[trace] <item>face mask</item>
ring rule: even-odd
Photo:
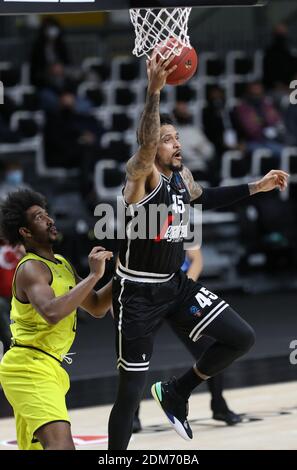
[[[59,28],[55,26],[51,26],[47,28],[46,32],[46,36],[50,39],[56,39],[58,37],[59,33]]]
[[[262,102],[263,98],[260,96],[250,96],[248,99],[249,103],[255,106],[258,106],[262,104]]]
[[[7,183],[12,185],[16,186],[20,185],[23,181],[23,171],[21,170],[12,170],[7,173],[5,179]]]
[[[277,45],[283,46],[287,45],[288,39],[286,35],[280,34],[275,34],[274,36],[274,40]]]
[[[225,105],[225,103],[224,99],[217,98],[217,99],[212,100],[212,103],[215,108],[219,109],[223,109]]]

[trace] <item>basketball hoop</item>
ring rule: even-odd
[[[151,58],[149,54],[152,50],[154,55],[158,52],[163,59],[168,58],[170,54],[180,55],[183,46],[191,48],[188,33],[188,21],[191,10],[190,6],[185,8],[161,9],[130,9],[130,18],[135,30],[135,46],[132,52],[135,56],[140,57],[144,55]],[[173,38],[177,41],[168,41],[169,38]],[[163,47],[163,52],[158,51]],[[158,50],[155,49],[158,44]]]

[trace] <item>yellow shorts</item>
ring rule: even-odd
[[[65,401],[65,396],[69,388],[70,383],[68,374],[56,360],[39,351],[25,348],[13,347],[4,356],[0,364],[0,381],[6,397],[13,408],[16,421],[17,440],[19,449],[26,450],[42,449],[41,445],[34,437],[34,432],[44,424],[55,421],[65,421],[70,422]]]

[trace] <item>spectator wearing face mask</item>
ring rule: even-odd
[[[54,18],[48,17],[43,20],[40,28],[38,36],[33,46],[31,56],[31,83],[37,87],[43,87],[47,79],[47,73],[50,65],[58,63],[67,66],[70,62],[66,44],[63,37],[63,32],[59,23]]]
[[[17,162],[8,162],[4,164],[2,172],[2,177],[0,183],[0,202],[4,200],[9,193],[14,191],[19,188],[30,188],[24,181],[24,175],[23,168],[21,164]]]

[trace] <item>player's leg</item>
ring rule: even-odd
[[[200,321],[191,331],[189,328],[189,337],[197,341],[201,333],[208,335],[216,340],[207,350],[202,357],[188,372],[178,379],[176,386],[179,394],[188,399],[193,389],[204,381],[217,374],[226,368],[235,360],[247,352],[254,343],[255,337],[252,329],[231,307],[227,306],[213,321],[203,328],[202,324],[199,329]],[[191,334],[198,325],[197,335]]]
[[[139,414],[140,412],[140,407],[139,405],[135,412],[133,420],[132,431],[132,433],[137,433],[141,431],[142,429],[142,427]]]
[[[208,335],[216,340],[197,363],[196,368],[202,375],[211,377],[228,367],[233,361],[248,352],[255,342],[255,333],[251,326],[242,318],[229,306],[228,306],[211,322],[202,330],[204,334]],[[202,325],[198,331],[201,331]]]
[[[235,425],[241,422],[242,420],[241,416],[230,409],[223,395],[224,381],[224,375],[225,374],[221,373],[210,378],[207,382],[208,387],[211,394],[211,407],[213,415],[213,419],[217,420],[222,421],[229,425]]]
[[[211,409],[213,413],[213,418],[221,421],[225,421],[228,425],[233,425],[241,422],[240,416],[231,410],[230,410],[224,397],[223,396],[223,386],[224,384],[223,373],[214,376],[207,380],[207,385],[211,395]],[[171,322],[169,317],[168,322],[175,333],[195,359],[198,361],[210,346],[214,343],[214,339],[204,335],[200,337],[198,341],[194,342],[190,339],[186,331],[180,328],[173,322]]]
[[[131,436],[133,420],[136,411],[142,398],[149,366],[149,362],[152,354],[155,334],[161,322],[167,311],[167,303],[162,301],[162,295],[168,294],[166,289],[156,289],[152,283],[148,285],[143,283],[129,282],[115,278],[113,284],[113,304],[116,338],[117,361],[119,372],[119,383],[116,401],[111,413],[109,423],[109,450],[122,450],[127,448]]]
[[[45,424],[35,431],[34,435],[41,444],[44,450],[75,450],[75,448],[71,433],[70,424],[69,422],[58,421]]]
[[[119,381],[116,400],[111,412],[109,422],[109,450],[122,450],[127,448],[132,432],[132,428],[134,416],[142,398],[149,368],[149,363],[152,353],[155,332],[145,329],[149,322],[138,322],[136,318],[131,326],[123,320],[119,323],[118,316],[115,314],[116,330],[116,346],[118,359]],[[127,318],[128,313],[126,308],[124,315]],[[148,331],[147,335],[144,334]]]
[[[73,450],[75,449],[70,430],[70,422],[54,422],[45,424],[35,431],[33,437],[29,426],[24,418],[16,412],[15,416],[18,447],[23,450]]]
[[[185,295],[177,306],[177,310],[171,315],[171,321],[180,329],[186,332],[190,340],[195,342],[203,335],[209,336],[215,340],[190,372],[189,385],[189,390],[197,378],[197,385],[202,381],[217,374],[223,370],[236,359],[246,353],[254,343],[255,339],[254,331],[248,323],[243,319],[222,299],[199,284],[188,280],[185,289]],[[180,383],[181,389],[184,383],[186,389],[187,379],[180,378]],[[184,394],[190,394],[192,390],[186,391],[185,389]]]
[[[74,447],[70,432],[69,418],[66,406],[65,396],[69,388],[69,377],[67,373],[56,360],[48,357],[42,352],[26,348],[13,347],[5,355],[0,367],[1,382],[6,396],[13,408],[16,419],[18,442],[20,449],[31,449],[40,448],[39,442],[44,449],[69,449]]]
[[[29,428],[26,421],[16,410],[14,407],[14,412],[16,428],[17,443],[20,450],[43,450],[43,447],[37,439],[33,438]]]
[[[167,416],[176,431],[185,439],[192,439],[192,432],[187,421],[188,407],[188,399],[191,393],[199,384],[222,371],[236,359],[248,351],[254,343],[254,333],[252,328],[224,301],[214,294],[198,284],[189,280],[185,294],[177,307],[176,312],[171,315],[171,321],[188,334],[189,338],[193,341],[197,341],[200,336],[204,334],[216,340],[198,362],[181,377],[177,380],[162,383],[158,382],[152,386],[152,394]]]
[[[109,447],[108,445],[109,450],[122,450],[127,448],[132,432],[133,419],[136,411],[142,398],[147,376],[147,371],[127,371],[120,367],[119,376],[119,383],[116,401],[112,409],[109,420]]]

